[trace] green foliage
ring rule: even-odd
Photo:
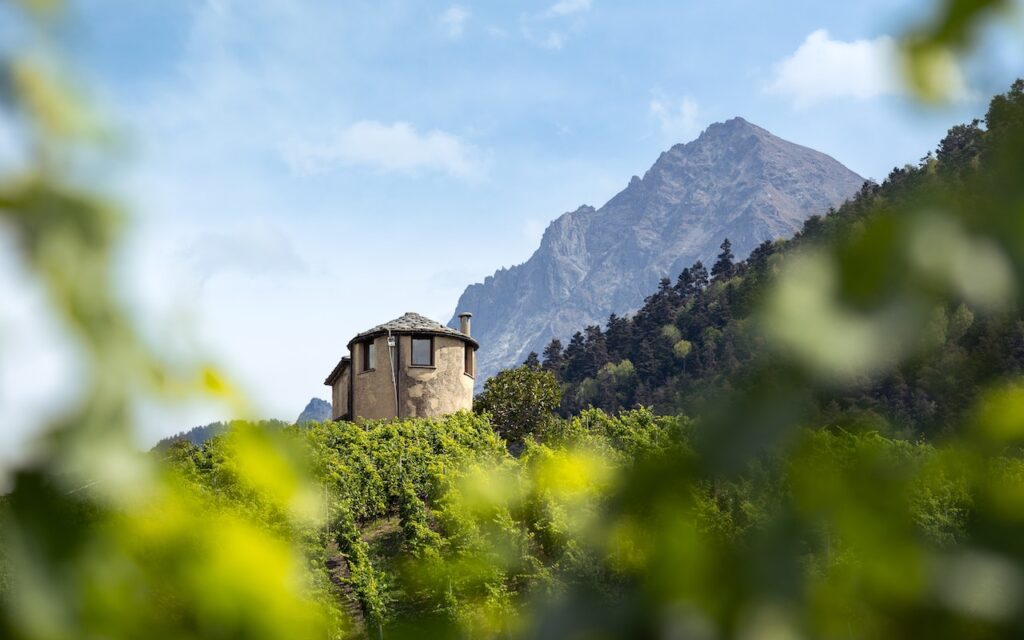
[[[39,63],[4,57],[5,102],[25,125],[28,165],[22,176],[0,176],[0,216],[81,354],[85,384],[81,402],[48,429],[37,457],[12,476],[12,492],[0,500],[0,637],[13,638],[339,637],[345,635],[472,637],[1016,637],[1024,634],[1024,456],[1024,322],[1017,306],[1024,269],[1024,208],[1024,81],[992,101],[984,122],[952,129],[936,156],[870,184],[840,210],[812,219],[790,244],[765,243],[744,262],[723,261],[712,280],[699,262],[660,286],[634,317],[579,331],[565,350],[553,342],[542,366],[517,369],[486,390],[481,403],[502,435],[522,442],[521,456],[512,457],[486,417],[462,413],[438,420],[321,424],[277,430],[241,423],[200,446],[180,441],[147,456],[131,448],[131,417],[138,406],[204,394],[243,412],[245,404],[216,371],[201,364],[165,363],[142,343],[112,289],[112,260],[123,216],[75,179],[74,163],[95,140],[98,125]],[[918,89],[932,94],[953,55],[971,45],[979,19],[1005,3],[953,1],[907,43]],[[636,401],[666,410],[685,406],[698,419],[660,417],[646,408],[608,413],[570,403],[633,407]],[[551,416],[561,393],[554,375],[566,383],[569,420]],[[398,520],[391,550],[372,535]],[[33,1],[31,16],[48,15],[58,3]],[[346,570],[330,575],[328,563],[340,557]],[[349,591],[358,602],[355,613],[341,604]]]
[[[64,86],[52,50],[26,56],[6,47],[0,55],[1,102],[20,128],[16,156],[25,160],[15,171],[0,175],[0,221],[79,358],[80,395],[59,419],[46,427],[37,456],[13,474],[0,525],[4,559],[0,597],[0,637],[13,639],[234,637],[243,638],[338,637],[344,625],[322,578],[311,570],[302,532],[317,528],[309,510],[304,460],[267,434],[246,431],[231,439],[218,454],[228,460],[215,491],[198,481],[215,456],[185,465],[181,473],[158,465],[133,445],[133,420],[139,407],[202,396],[224,402],[230,411],[245,413],[244,401],[214,369],[201,363],[163,361],[141,339],[114,288],[114,256],[126,216],[91,188],[90,176],[106,175],[97,146],[104,133],[96,118]],[[2,12],[41,45],[56,42],[48,17],[60,3],[34,1],[31,13],[19,14],[16,7]],[[190,451],[176,448],[171,454],[181,460],[190,458]]]
[[[537,367],[525,365],[520,367],[503,371],[486,381],[483,392],[474,400],[474,411],[488,415],[496,431],[509,442],[520,443],[528,435],[542,433],[552,420],[554,411],[561,402],[562,392],[555,377],[550,371]]]
[[[434,628],[446,634],[491,635],[524,631],[531,600],[566,589],[566,585],[605,581],[607,576],[589,543],[599,537],[605,501],[618,473],[643,451],[653,452],[668,447],[676,421],[660,419],[643,410],[616,418],[594,410],[570,423],[557,423],[545,444],[529,439],[520,458],[489,456],[436,477],[436,493],[425,497],[406,489],[401,521],[410,558],[398,578],[396,592],[405,602],[392,630]]]
[[[258,519],[266,528],[305,547],[314,585],[326,594],[325,560],[335,546],[346,568],[342,583],[356,596],[367,633],[392,636],[432,629],[445,636],[460,633],[490,635],[523,629],[524,612],[532,598],[574,584],[609,579],[591,543],[599,534],[606,501],[617,477],[638,460],[649,459],[683,444],[688,424],[640,409],[613,417],[593,409],[568,422],[554,422],[546,443],[529,440],[520,459],[512,458],[486,419],[463,412],[438,420],[319,424],[279,431],[236,421],[227,433],[199,447],[182,440],[161,453],[165,470],[207,501],[207,513],[227,512]],[[397,515],[400,544],[382,557],[372,551],[366,533]],[[271,450],[303,458],[314,482],[301,482],[263,456]],[[320,490],[304,496],[278,492],[281,486],[320,486]],[[308,525],[290,514],[318,514]],[[252,478],[253,469],[246,461],[269,470]],[[269,476],[279,481],[265,484]]]
[[[673,346],[673,350],[676,356],[681,359],[685,359],[691,352],[693,347],[692,343],[683,339],[679,339]]]
[[[346,459],[367,454],[378,478],[391,477],[397,451],[410,451],[405,479],[377,490],[387,497],[365,509],[343,500],[330,507],[340,549],[347,556],[351,582],[369,619],[385,636],[533,634],[554,620],[579,631],[597,632],[612,622],[561,608],[538,610],[531,605],[538,597],[578,598],[628,613],[633,603],[692,602],[697,608],[679,623],[697,624],[699,615],[718,626],[743,613],[738,604],[758,593],[787,593],[786,580],[805,584],[815,610],[807,628],[814,636],[853,622],[883,634],[896,633],[884,613],[887,602],[931,602],[934,587],[925,579],[951,556],[951,571],[974,571],[975,558],[956,555],[973,533],[993,486],[1024,475],[1012,457],[996,457],[994,465],[974,466],[963,449],[895,440],[870,431],[858,434],[840,430],[803,431],[784,449],[750,462],[740,474],[707,473],[693,443],[696,428],[687,420],[659,417],[644,408],[613,416],[592,409],[549,428],[543,442],[528,440],[520,458],[511,458],[479,418],[459,415],[448,420],[372,424],[366,441],[354,447],[345,436],[361,428],[347,423],[318,425],[306,438],[330,463],[320,468],[331,477],[346,475]],[[352,511],[367,512],[367,523],[393,513],[398,515],[402,542],[391,558],[372,558]],[[653,629],[656,617],[640,615],[617,621],[622,633]],[[762,575],[753,593],[737,581],[721,579],[726,568],[738,575]],[[957,594],[945,596],[960,606]]]
[[[310,558],[322,557],[320,531],[297,526],[287,513],[324,509],[322,521],[347,561],[348,583],[357,596],[368,626],[392,637],[430,629],[442,635],[525,633],[532,627],[527,611],[538,595],[598,588],[597,598],[611,603],[623,598],[636,572],[659,575],[664,550],[679,547],[680,541],[650,540],[638,524],[647,518],[646,507],[667,499],[673,512],[689,513],[692,552],[724,560],[733,552],[772,532],[780,512],[793,508],[813,515],[864,499],[862,517],[870,519],[886,508],[886,522],[905,521],[906,536],[923,535],[941,549],[965,538],[973,496],[961,460],[929,445],[911,445],[870,434],[807,432],[793,455],[770,459],[740,476],[698,483],[680,495],[673,487],[646,488],[646,500],[621,501],[616,497],[649,471],[671,463],[679,479],[694,462],[691,424],[640,409],[613,416],[594,409],[553,425],[543,443],[530,441],[520,459],[510,458],[486,421],[464,413],[446,419],[357,424],[327,423],[278,433],[242,423],[199,448],[184,441],[167,450],[163,465],[207,504],[163,508],[163,517],[193,509],[259,519],[266,526],[306,542]],[[250,478],[245,459],[263,468],[270,450],[306,456],[323,494],[299,499]],[[807,575],[845,575],[848,559],[857,555],[862,534],[855,521],[840,520],[835,531],[817,532],[813,540],[829,540],[828,556],[813,555]],[[401,557],[383,565],[373,557],[360,529],[394,513],[400,518]],[[888,484],[886,493],[871,490],[872,478],[881,476]],[[842,493],[859,483],[868,483],[852,496]],[[313,572],[324,590],[323,568]],[[563,621],[586,626],[587,621],[570,617]],[[694,591],[703,590],[701,579],[694,579]],[[901,552],[883,561],[901,561]]]
[[[5,545],[0,544],[0,599],[4,598],[7,591],[13,578],[10,573],[10,560]],[[8,499],[4,496],[0,496],[0,532],[8,529],[10,525],[8,521],[9,517],[9,512]]]
[[[578,406],[594,406],[610,410],[615,407],[628,406],[636,393],[637,379],[635,368],[627,358],[617,363],[607,363],[600,369],[595,380],[587,379],[582,383],[577,401]],[[589,382],[593,382],[593,390],[585,394]]]
[[[962,90],[961,70],[957,57],[975,46],[984,23],[1013,10],[1013,3],[1009,0],[941,0],[938,4],[938,11],[905,38],[903,44],[906,67],[905,74],[910,85],[925,100],[941,100],[955,97],[958,90]]]

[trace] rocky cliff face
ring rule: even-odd
[[[318,398],[312,398],[300,414],[296,420],[296,424],[302,424],[308,422],[321,422],[330,421],[332,414],[332,408],[330,403]]]
[[[457,310],[473,312],[474,337],[482,344],[478,356],[478,384],[506,366],[519,364],[531,350],[539,353],[552,338],[564,339],[589,324],[603,324],[610,313],[625,314],[636,310],[662,277],[673,277],[699,258],[710,268],[722,240],[729,237],[738,260],[743,258],[762,241],[792,235],[808,217],[838,205],[858,190],[865,180],[825,154],[781,139],[739,117],[712,125],[694,141],[671,147],[641,178],[634,176],[627,187],[598,210],[585,205],[554,220],[545,232],[539,248],[526,263],[496,272],[482,283],[470,285],[459,299]],[[454,316],[448,326],[457,327],[458,319]]]

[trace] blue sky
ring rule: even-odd
[[[413,309],[446,322],[464,286],[529,257],[549,221],[583,203],[600,206],[673,144],[690,140],[709,124],[739,115],[789,140],[826,152],[864,176],[882,180],[892,167],[917,160],[936,144],[950,125],[983,115],[988,95],[1003,90],[1024,66],[1016,36],[1008,26],[995,28],[991,46],[968,67],[953,103],[937,109],[919,107],[902,93],[895,70],[892,39],[931,5],[917,0],[718,2],[559,0],[527,2],[296,2],[288,0],[153,0],[145,2],[78,1],[64,30],[77,74],[103,112],[121,127],[126,143],[108,185],[135,214],[135,224],[121,264],[125,295],[154,342],[171,352],[209,353],[249,391],[260,415],[292,419],[312,395],[328,396],[321,383],[354,333]],[[14,409],[0,449],[13,450],[59,391],[72,386],[73,358],[40,319],[42,304],[12,260],[1,259],[0,286],[12,302],[0,317],[9,350],[23,365],[0,367],[0,399]],[[223,417],[223,407],[199,406],[148,414],[141,440]],[[0,157],[8,136],[0,120]]]

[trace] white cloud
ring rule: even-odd
[[[820,29],[811,33],[793,54],[774,64],[771,80],[767,88],[769,92],[789,97],[794,105],[801,108],[836,99],[867,100],[884,96],[905,94],[906,90],[900,74],[900,61],[897,43],[891,37],[883,35],[873,39],[861,39],[848,42],[832,39],[826,30]],[[961,100],[969,94],[961,75],[949,79],[952,86],[951,95]]]
[[[804,107],[832,99],[851,98],[862,100],[901,93],[901,88],[897,72],[898,54],[895,41],[891,37],[883,35],[871,40],[858,40],[847,42],[832,39],[826,30],[820,29],[810,34],[795,52],[774,65],[772,80],[768,88],[769,92],[787,95],[797,106]]]
[[[690,97],[685,97],[677,103],[660,99],[652,99],[649,105],[649,114],[656,119],[663,135],[675,142],[680,142],[688,139],[698,132],[699,104]]]
[[[478,150],[455,135],[439,130],[420,133],[411,124],[404,122],[386,124],[375,121],[364,120],[353,124],[339,133],[326,144],[301,146],[290,151],[288,160],[294,168],[309,172],[321,171],[334,166],[361,166],[384,172],[397,172],[414,173],[420,171],[440,172],[454,177],[473,180],[483,177],[486,168]]]
[[[296,250],[290,238],[278,227],[264,220],[258,220],[253,222],[244,221],[224,230],[209,230],[187,238],[177,253],[176,260],[186,266],[200,286],[219,273],[232,272],[252,277],[268,275],[272,276],[299,275],[309,272],[308,266]]]
[[[560,0],[539,13],[523,15],[521,22],[521,32],[525,39],[542,48],[553,50],[561,50],[566,40],[566,31],[577,32],[582,28],[583,20],[577,15],[590,11],[592,0]]]
[[[440,24],[445,30],[448,36],[452,38],[460,38],[464,32],[465,24],[470,15],[469,11],[458,5],[452,5],[443,13],[439,19]]]
[[[562,0],[549,7],[545,14],[549,16],[561,16],[568,15],[580,12],[587,11],[591,8],[591,0]]]

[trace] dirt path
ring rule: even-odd
[[[350,568],[346,557],[340,551],[336,541],[332,540],[326,548],[327,559],[326,563],[332,583],[336,586],[340,604],[354,631],[364,637],[370,636],[367,621],[357,595],[350,583]],[[398,518],[392,516],[370,522],[361,527],[360,538],[367,544],[371,562],[377,569],[389,570],[388,562],[396,556],[401,546],[401,530]]]
[[[326,565],[329,571],[331,581],[338,589],[343,610],[350,621],[353,628],[366,636],[366,624],[365,617],[357,596],[349,581],[350,571],[347,560],[339,550],[336,542],[331,541],[327,548],[327,558]]]

